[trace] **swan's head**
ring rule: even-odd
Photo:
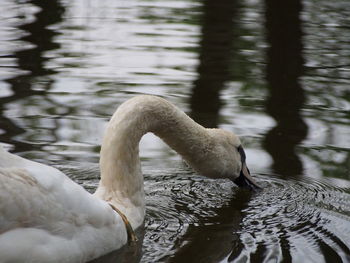
[[[236,135],[231,132],[220,129],[208,129],[211,139],[211,146],[204,158],[201,161],[201,166],[205,169],[200,171],[203,175],[213,178],[227,178],[231,180],[240,187],[252,190],[256,190],[260,188],[250,174],[250,172],[246,164],[246,155],[240,140]]]

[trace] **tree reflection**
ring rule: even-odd
[[[203,5],[202,38],[200,44],[199,65],[197,69],[198,77],[194,84],[190,101],[191,112],[191,116],[196,121],[206,127],[218,127],[219,111],[222,105],[220,98],[220,92],[224,87],[226,82],[230,79],[234,38],[235,16],[238,12],[239,5],[238,1],[229,0],[217,1],[205,0]],[[206,223],[202,225],[189,225],[185,235],[175,242],[178,247],[176,253],[166,260],[172,262],[217,262],[221,260],[229,254],[237,254],[242,247],[240,239],[238,235],[233,234],[239,227],[242,217],[241,212],[246,205],[250,197],[244,192],[238,192],[236,196],[228,203],[219,208],[215,209],[217,216],[205,219]]]
[[[244,216],[244,209],[247,207],[251,197],[248,192],[239,190],[233,198],[226,204],[219,208],[215,209],[216,216],[207,218],[205,220],[205,224],[199,226],[189,225],[185,235],[175,243],[180,247],[175,251],[177,252],[165,261],[169,262],[219,262],[229,255],[229,259],[232,260],[238,255],[239,255],[244,247],[239,235],[236,233]]]
[[[58,34],[56,31],[49,29],[49,26],[58,22],[62,21],[62,16],[64,9],[59,1],[52,0],[48,1],[33,0],[28,2],[38,7],[41,10],[35,14],[35,20],[29,23],[19,25],[18,28],[26,33],[19,40],[27,42],[31,44],[9,56],[16,58],[18,66],[22,73],[4,81],[10,84],[13,94],[7,97],[0,98],[0,125],[4,133],[0,135],[1,142],[13,143],[15,146],[15,151],[20,151],[32,149],[32,146],[24,142],[14,142],[14,137],[24,133],[24,129],[20,127],[9,118],[5,116],[6,104],[31,96],[38,95],[44,95],[50,87],[52,80],[44,77],[54,74],[54,71],[46,68],[45,63],[49,60],[45,56],[45,52],[59,48],[58,44],[53,41],[54,37]],[[44,83],[45,89],[33,89],[33,83],[38,81],[40,76],[40,83]]]
[[[200,44],[199,65],[197,69],[198,75],[198,79],[194,82],[194,86],[192,90],[192,95],[190,101],[191,113],[191,117],[199,123],[206,127],[217,127],[218,123],[218,115],[222,103],[219,96],[222,89],[224,88],[225,82],[229,80],[230,74],[230,68],[233,40],[233,30],[235,26],[234,21],[234,16],[237,11],[238,6],[237,1],[228,0],[216,1],[204,0],[204,13],[202,21],[202,38]]]
[[[296,152],[296,146],[307,136],[307,126],[300,115],[300,111],[305,99],[305,96],[299,80],[303,73],[303,57],[302,52],[303,48],[302,39],[302,26],[300,18],[302,7],[301,1],[288,0],[290,1],[266,0],[266,21],[267,41],[269,45],[267,52],[267,67],[266,78],[268,83],[269,95],[266,105],[267,112],[276,120],[277,124],[267,134],[264,143],[266,149],[272,157],[274,161],[273,167],[276,173],[283,175],[301,175],[303,168],[302,163]]]

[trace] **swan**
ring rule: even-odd
[[[141,95],[132,98],[120,105],[110,120],[105,132],[100,153],[100,163],[101,177],[96,192],[92,195],[57,169],[25,159],[10,153],[0,146],[0,262],[85,262],[101,256],[135,240],[134,230],[143,224],[145,213],[145,199],[139,154],[139,142],[144,134],[151,132],[158,136],[173,149],[182,156],[184,160],[200,174],[212,178],[228,178],[240,186],[252,189],[258,188],[245,163],[245,154],[239,138],[231,132],[220,129],[207,129],[198,124],[171,103],[157,96]]]

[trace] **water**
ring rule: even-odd
[[[95,0],[51,1],[22,1],[3,0],[0,4],[0,140],[8,149],[24,157],[57,167],[92,193],[96,189],[99,173],[98,168],[99,148],[105,125],[117,106],[132,96],[145,93],[159,95],[174,103],[206,127],[223,127],[240,135],[245,146],[249,168],[265,190],[256,194],[247,193],[225,180],[213,181],[199,176],[186,166],[176,154],[153,135],[146,135],[141,142],[141,156],[145,181],[147,212],[144,228],[139,231],[140,240],[137,245],[111,253],[94,262],[350,262],[350,60],[349,27],[350,4],[346,1],[292,1],[287,2],[250,0],[196,1],[99,1]]]

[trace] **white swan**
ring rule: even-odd
[[[145,214],[145,201],[138,146],[141,138],[146,132],[152,132],[161,138],[176,151],[196,170],[201,174],[213,178],[229,178],[239,185],[254,188],[255,184],[245,165],[245,155],[239,139],[230,132],[219,129],[206,129],[196,123],[180,110],[166,100],[153,96],[137,96],[122,104],[111,118],[102,143],[100,164],[101,178],[97,191],[92,195],[55,168],[27,160],[9,153],[0,147],[0,262],[83,262],[91,260],[119,248],[127,242],[128,237],[126,229],[127,220],[132,224],[130,228],[135,229],[143,223]],[[112,207],[117,208],[121,213],[115,212]],[[127,219],[123,221],[120,213]]]

